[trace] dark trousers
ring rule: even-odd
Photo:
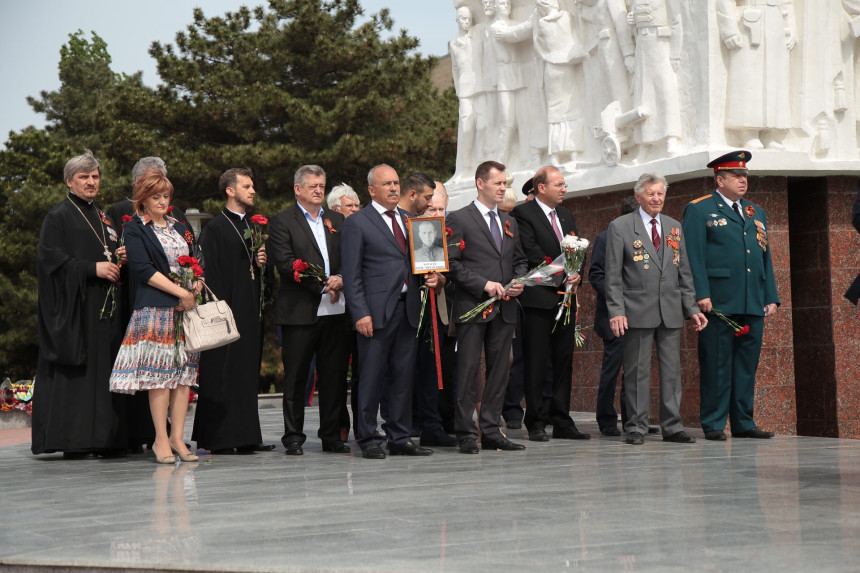
[[[554,332],[556,309],[527,308],[523,317],[523,347],[525,374],[525,388],[526,408],[524,423],[529,431],[543,430],[548,423],[559,429],[575,427],[570,414],[570,402],[575,328],[573,322],[567,326],[559,325]],[[540,412],[543,399],[543,383],[546,375],[548,360],[551,364],[553,381],[549,408],[546,413]]]
[[[284,325],[282,329],[283,344],[282,355],[285,370],[283,400],[283,411],[285,431],[281,441],[285,446],[291,443],[305,443],[306,437],[304,431],[305,387],[312,359],[315,354],[326,359],[318,361],[317,370],[318,401],[320,412],[320,423],[318,435],[324,442],[339,440],[339,417],[346,390],[346,380],[347,326],[343,315],[321,317],[313,325]]]
[[[596,418],[600,429],[617,428],[618,415],[614,405],[618,375],[622,368],[624,347],[623,336],[603,340],[603,356],[597,397]],[[622,419],[622,428],[627,420],[624,386],[622,377],[621,399],[620,403]]]
[[[746,325],[751,328],[748,334],[736,338],[733,329],[715,316],[709,318],[708,326],[699,333],[698,350],[700,368],[701,424],[705,432],[724,429],[728,416],[732,432],[745,432],[755,427],[753,412],[754,408],[755,378],[762,344],[764,317],[748,315],[733,315],[729,317],[742,326]]]
[[[515,336],[512,342],[512,358],[509,375],[508,383],[505,393],[502,412],[502,416],[506,423],[515,422],[520,422],[523,420],[524,410],[522,406],[522,402],[524,395],[524,369],[522,340],[521,317],[516,324],[515,332]]]
[[[457,376],[456,383],[458,406],[455,421],[455,432],[459,439],[470,437],[477,440],[479,425],[483,438],[498,439],[501,435],[499,424],[506,385],[509,375],[509,365],[511,346],[515,325],[506,323],[497,315],[494,319],[487,322],[477,322],[458,324]],[[485,355],[486,365],[486,379],[481,400],[481,409],[478,427],[472,418],[476,408],[475,380],[480,370],[482,349]]]
[[[387,399],[386,430],[389,444],[400,445],[410,440],[412,420],[411,401],[416,345],[416,329],[410,325],[406,316],[404,301],[400,301],[385,328],[375,328],[370,338],[357,334],[360,379],[357,398],[358,413],[353,414],[358,446],[363,449],[375,444],[381,444],[381,438],[376,436],[377,416],[384,387]],[[384,385],[383,378],[387,372],[391,378]]]

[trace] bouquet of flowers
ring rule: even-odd
[[[320,284],[325,284],[328,279],[323,268],[317,265],[307,263],[301,259],[295,259],[292,266],[294,272],[293,277],[296,282],[301,282],[301,277],[309,277],[314,278],[319,281]]]
[[[179,267],[178,272],[171,272],[169,278],[175,283],[190,291],[194,291],[194,283],[199,277],[203,276],[203,270],[197,258],[185,255],[183,255],[178,258]],[[181,363],[184,352],[182,351],[184,340],[182,326],[182,322],[184,311],[180,311],[175,314],[175,324],[174,328],[175,348],[174,356],[177,366]],[[196,294],[195,298],[197,303],[202,302],[202,297]]]
[[[540,285],[557,287],[561,282],[564,276],[565,269],[563,259],[563,255],[561,255],[554,260],[551,260],[547,257],[543,262],[529,271],[522,277],[516,278],[504,286],[505,291],[515,284],[522,284],[526,286]],[[467,321],[472,319],[480,314],[484,319],[492,312],[494,303],[499,297],[493,296],[461,316],[460,320]]]
[[[268,219],[262,215],[257,214],[250,217],[250,221],[253,226],[245,229],[244,234],[245,239],[251,238],[251,249],[255,256],[268,238],[268,234],[265,233],[265,226],[268,225]],[[260,268],[261,285],[259,307],[259,317],[262,321],[262,314],[265,302],[265,283],[264,279],[266,266],[264,263]],[[254,279],[253,264],[252,262],[251,278]]]
[[[731,319],[726,315],[722,312],[715,308],[712,308],[711,312],[728,325],[733,329],[735,333],[735,337],[739,337],[748,334],[750,329],[748,325],[741,326],[741,325]]]
[[[562,257],[564,261],[564,271],[568,277],[575,273],[579,272],[585,258],[587,249],[589,245],[589,241],[571,234],[564,237],[561,242]],[[564,294],[560,307],[555,319],[556,327],[564,314],[564,321],[563,323],[566,327],[570,322],[570,311],[573,285],[568,283],[565,287]],[[584,342],[584,338],[580,332],[581,329],[578,324],[578,312],[579,304],[577,303],[575,338],[577,346],[581,346]]]
[[[117,285],[122,283],[111,283],[107,292],[106,297],[100,312],[100,319],[109,318],[113,317],[116,307],[116,291]],[[126,223],[132,220],[131,216],[126,214],[122,216],[122,226],[123,230]],[[124,244],[124,231],[119,240],[118,247],[122,247]],[[118,266],[122,268],[122,262],[118,261]]]

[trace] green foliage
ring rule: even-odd
[[[240,166],[254,169],[258,212],[271,216],[293,203],[293,173],[301,164],[316,163],[326,168],[329,185],[348,182],[366,199],[366,173],[371,166],[384,162],[393,165],[403,176],[417,169],[443,180],[455,169],[457,101],[452,89],[440,94],[429,81],[435,59],[416,54],[417,40],[403,33],[386,40],[379,36],[394,26],[386,9],[359,24],[363,14],[359,0],[271,0],[265,6],[208,17],[196,8],[190,25],[176,36],[175,45],[154,43],[149,52],[157,61],[161,84],[156,89],[144,86],[141,74],[125,75],[113,73],[107,45],[96,33],[75,32],[60,50],[59,73],[61,88],[27,100],[49,122],[45,129],[28,128],[10,135],[6,150],[0,150],[0,325],[0,373],[14,377],[33,374],[37,352],[35,256],[41,219],[67,193],[61,175],[66,160],[88,148],[101,160],[103,175],[98,205],[105,209],[117,200],[130,195],[130,170],[138,158],[154,154],[164,158],[176,190],[175,203],[183,209],[193,205],[215,215],[225,203],[217,190],[217,179],[226,168]],[[274,350],[267,347],[267,374],[280,362]]]

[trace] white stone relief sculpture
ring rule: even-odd
[[[560,10],[558,0],[537,0],[537,17],[534,24],[534,47],[542,61],[543,74],[541,79],[546,103],[546,122],[548,126],[548,138],[547,147],[552,163],[564,172],[572,172],[576,170],[577,153],[583,151],[585,135],[582,113],[585,97],[585,82],[581,63],[587,52],[587,39],[583,34],[579,11],[575,14]]]
[[[477,143],[485,139],[486,117],[479,122],[479,113],[485,113],[484,101],[477,101],[486,94],[482,86],[482,63],[483,55],[481,38],[473,39],[472,32],[472,17],[470,9],[464,5],[457,9],[456,18],[459,30],[458,36],[449,43],[449,53],[451,58],[455,90],[459,100],[459,114],[458,143],[455,179],[472,177],[477,165],[476,153],[479,149]]]
[[[716,155],[741,146],[755,151],[756,170],[770,174],[837,173],[860,169],[857,141],[860,128],[860,0],[452,0],[460,23],[458,34],[449,45],[461,107],[457,175],[447,185],[455,208],[459,191],[473,198],[475,165],[490,158],[505,163],[518,188],[542,165],[555,162],[565,174],[571,194],[628,188],[645,171],[658,171],[669,176],[708,171],[703,166]]]
[[[717,0],[717,15],[720,35],[725,45],[730,51],[728,66],[726,111],[726,128],[735,132],[739,137],[735,143],[751,150],[766,148],[776,150],[784,149],[783,140],[792,123],[788,86],[790,78],[790,52],[797,43],[794,9],[791,0]]]
[[[649,116],[635,126],[634,139],[640,145],[639,162],[648,161],[660,156],[674,156],[680,152],[680,139],[682,134],[680,111],[678,107],[678,83],[676,73],[679,68],[681,59],[682,25],[678,0],[629,0],[630,8],[627,21],[635,30],[635,57],[633,81],[634,106],[646,108]]]
[[[532,39],[533,17],[518,23],[511,20],[511,0],[495,0],[495,9],[494,20],[491,27],[491,34],[495,40],[494,53],[497,65],[496,74],[498,125],[499,131],[497,153],[513,170],[528,164],[530,158],[539,160],[540,156],[535,142],[531,140],[530,128],[533,120],[539,119],[530,117],[525,78],[526,74],[525,58],[521,57],[517,44]]]

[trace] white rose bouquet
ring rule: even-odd
[[[564,270],[568,277],[575,273],[579,272],[585,259],[587,249],[590,243],[588,240],[571,234],[564,237],[561,242],[561,246]],[[556,327],[564,314],[564,320],[563,325],[567,326],[570,322],[570,314],[571,300],[573,292],[573,285],[568,282],[565,286],[564,296],[560,305],[556,318]],[[577,346],[581,346],[584,342],[584,338],[581,334],[579,325],[577,323],[576,330],[576,342]],[[577,311],[577,322],[578,320],[578,309]]]

